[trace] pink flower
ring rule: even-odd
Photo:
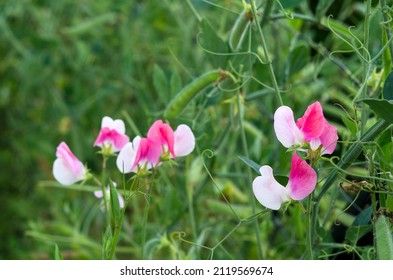
[[[163,123],[162,120],[158,120],[153,123],[153,124],[148,131],[147,135],[147,139],[148,139],[155,144],[156,144],[162,147],[164,151],[169,151],[169,152],[173,158],[175,158],[174,145],[174,132],[170,125],[166,123]]]
[[[190,128],[186,124],[179,125],[175,131],[167,124],[162,122],[160,119],[152,125],[147,134],[147,138],[135,137],[132,142],[125,145],[120,151],[116,161],[118,169],[122,172],[127,173],[132,172],[137,173],[139,169],[143,169],[148,170],[157,166],[161,163],[161,160],[167,160],[170,158],[185,156],[192,152],[195,146],[195,138]]]
[[[281,206],[281,204],[292,199],[297,200],[301,200],[308,196],[315,188],[317,181],[317,175],[314,169],[308,165],[306,161],[300,158],[295,152],[292,158],[292,164],[288,182],[286,188],[277,182],[273,176],[273,171],[271,167],[266,165],[261,167],[260,170],[261,176],[256,177],[253,182],[253,192],[258,201],[264,206],[273,210],[278,210]]]
[[[53,168],[53,174],[55,178],[60,184],[65,185],[71,185],[79,181],[83,180],[87,178],[87,170],[81,162],[75,156],[71,151],[65,142],[61,142],[57,148],[56,155],[57,159],[54,161]]]
[[[118,168],[121,172],[128,173],[130,172],[137,173],[139,169],[144,169],[148,170],[158,165],[162,151],[161,147],[155,143],[146,138],[141,138],[140,136],[136,136],[132,142],[126,144],[121,150],[118,155],[116,162]]]
[[[321,146],[321,155],[333,153],[337,143],[338,137],[337,132],[337,128],[328,123],[323,114],[322,108],[319,102],[315,102],[308,107],[303,117],[299,118],[295,124],[295,122],[292,110],[286,106],[282,106],[277,109],[274,115],[274,130],[279,141],[287,148],[294,146],[304,147],[303,146],[306,142],[313,151],[318,150]]]
[[[93,145],[100,147],[104,150],[109,149],[107,153],[114,153],[120,151],[123,146],[129,142],[129,137],[125,133],[125,126],[123,121],[119,119],[115,120],[107,116],[102,118],[101,129]]]
[[[98,191],[94,191],[94,194],[96,198],[102,198],[104,197],[103,192],[104,191],[99,190]],[[123,208],[124,206],[124,200],[123,195],[122,197],[119,193],[118,196],[118,197],[120,208]],[[109,199],[110,195],[110,189],[108,185],[105,192],[107,193],[105,194]],[[117,186],[116,183],[113,183],[115,188]]]
[[[150,128],[147,134],[147,138],[152,142],[162,147],[163,153],[168,152],[172,158],[176,158],[178,156],[185,156],[192,152],[195,146],[195,138],[190,128],[186,125],[182,124],[177,127],[175,131],[167,124],[162,122],[162,120],[156,120]]]

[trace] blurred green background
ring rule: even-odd
[[[146,1],[124,0],[105,1],[85,0],[63,0],[59,1],[43,0],[0,1],[0,113],[1,117],[0,186],[0,259],[48,258],[38,243],[25,234],[33,222],[43,223],[56,217],[62,202],[70,196],[65,192],[36,187],[38,181],[52,179],[51,170],[56,147],[60,141],[66,141],[77,156],[95,170],[100,164],[94,150],[90,149],[100,127],[101,118],[105,115],[123,119],[122,110],[128,113],[144,133],[155,116],[156,112],[165,108],[165,104],[158,100],[152,81],[153,65],[158,64],[168,73],[176,73],[176,77],[172,78],[175,90],[182,86],[182,79],[189,79],[187,71],[202,71],[207,66],[198,58],[202,55],[195,46],[195,35],[198,31],[198,24],[184,1]]]
[[[188,233],[187,239],[213,246],[237,225],[197,158],[204,149],[213,149],[216,157],[209,161],[209,168],[232,203],[240,205],[239,212],[244,211],[243,218],[250,214],[248,195],[250,187],[245,181],[247,167],[237,157],[243,154],[236,115],[239,111],[244,115],[250,158],[261,164],[270,164],[284,175],[289,169],[289,156],[277,143],[271,126],[272,114],[277,105],[273,91],[263,86],[271,83],[267,65],[261,65],[249,51],[256,51],[257,41],[252,34],[243,54],[229,56],[216,53],[231,53],[227,42],[233,25],[243,8],[241,1],[229,0],[206,1],[134,0],[0,0],[0,113],[1,117],[0,186],[0,259],[53,259],[54,244],[58,243],[65,258],[77,259],[84,258],[96,259],[101,257],[100,242],[103,222],[98,216],[99,206],[92,194],[46,187],[40,182],[52,179],[52,168],[56,146],[62,141],[66,141],[74,153],[94,172],[100,172],[100,159],[92,145],[99,130],[102,116],[126,119],[127,134],[132,138],[140,131],[143,135],[154,120],[161,117],[164,109],[174,95],[194,78],[212,69],[224,68],[238,74],[244,70],[244,107],[237,108],[233,97],[237,90],[218,92],[213,90],[196,101],[180,118],[171,120],[172,127],[183,122],[192,125],[198,144],[197,151],[178,168],[188,167],[183,171],[162,168],[163,187],[158,187],[147,240],[153,258],[208,258],[208,252],[184,254],[191,245],[172,240],[171,230],[177,229]],[[279,85],[283,89],[284,103],[294,108],[296,116],[300,116],[311,102],[319,100],[323,103],[326,117],[339,128],[340,139],[344,142],[354,138],[357,130],[351,118],[355,119],[352,101],[357,92],[361,75],[361,62],[344,42],[331,31],[356,44],[353,33],[362,40],[363,1],[321,1],[287,0],[282,2],[285,8],[293,9],[305,18],[287,19],[277,6],[272,13],[273,22],[265,30]],[[299,258],[298,242],[304,231],[301,210],[293,208],[280,222],[274,215],[260,223],[263,241],[272,247],[264,255],[269,258]],[[215,258],[257,258],[255,240],[250,224],[236,230],[236,237],[224,243]],[[138,253],[132,251],[138,241],[138,218],[145,199],[139,197],[130,207],[130,221],[124,225],[123,248],[124,258],[136,258]],[[192,236],[184,204],[188,197],[184,186],[185,176],[199,187],[195,198],[198,236]],[[375,55],[381,48],[381,12],[371,18],[370,54]],[[329,30],[326,17],[331,14],[335,16]],[[199,22],[189,2],[205,20]],[[343,120],[354,129],[344,128]],[[337,156],[345,148],[337,147]],[[321,170],[322,178],[330,170]],[[334,57],[329,52],[340,50]],[[384,67],[379,59],[375,64]],[[296,242],[288,246],[289,239]]]

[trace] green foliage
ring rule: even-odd
[[[391,41],[392,27],[383,20],[386,11],[375,3],[367,9],[369,1],[309,1],[295,0],[257,1],[257,15],[247,14],[240,1],[152,1],[120,0],[112,1],[74,0],[8,1],[0,3],[0,128],[2,132],[0,156],[1,215],[0,238],[5,241],[0,244],[0,259],[137,259],[143,257],[149,259],[296,259],[307,258],[305,240],[309,229],[305,221],[311,221],[313,257],[321,259],[351,258],[362,259],[391,259],[391,216],[393,211],[392,150],[392,97],[393,87]],[[153,177],[140,178],[137,183],[119,173],[115,165],[115,158],[108,158],[102,180],[109,183],[108,201],[98,200],[92,192],[103,189],[92,182],[65,187],[53,181],[52,170],[56,146],[64,140],[95,175],[102,172],[102,158],[92,146],[104,115],[125,120],[127,134],[132,138],[145,133],[155,119],[167,118],[172,127],[184,122],[191,127],[196,137],[196,149],[189,157],[161,165]],[[272,124],[273,114],[280,104],[278,92],[285,104],[293,109],[295,117],[300,117],[308,105],[317,100],[323,105],[325,117],[338,128],[340,141],[334,154],[317,163],[319,183],[312,197],[312,216],[305,215],[306,201],[292,204],[276,213],[269,212],[257,203],[252,193],[252,179],[259,175],[260,165],[271,165],[279,183],[286,185],[291,156],[277,141]],[[117,198],[120,193],[128,202],[126,209],[122,211]],[[339,222],[343,233],[336,234]],[[259,31],[265,39],[265,49]]]

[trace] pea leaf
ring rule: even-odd
[[[259,170],[261,167],[262,166],[258,164],[252,160],[244,156],[239,156],[239,157],[243,162],[254,170],[259,174],[260,174]]]
[[[393,100],[393,71],[389,73],[384,83],[383,92],[384,99],[389,100]]]
[[[227,62],[227,56],[223,55],[217,55],[222,53],[224,54],[229,52],[229,48],[227,44],[217,35],[216,31],[206,19],[203,19],[200,24],[201,30],[202,32],[200,36],[200,42],[202,46],[207,52],[206,54],[211,62],[213,67],[225,69]]]
[[[162,102],[166,103],[169,98],[169,87],[167,78],[164,72],[160,66],[156,64],[155,64],[153,68],[153,83],[156,93],[157,91],[158,96]]]
[[[392,103],[387,100],[367,99],[362,99],[361,101],[368,105],[378,116],[391,124],[393,123],[393,103]]]
[[[118,224],[119,223],[121,214],[120,207],[119,199],[117,191],[112,181],[110,181],[110,198],[111,214],[116,227]]]
[[[63,260],[63,257],[61,253],[57,244],[55,244],[54,259],[57,260]]]

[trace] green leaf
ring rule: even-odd
[[[180,76],[177,72],[173,72],[170,81],[170,98],[174,97],[177,93],[181,91],[182,87],[182,81]]]
[[[368,105],[378,116],[391,124],[393,123],[393,103],[390,102],[386,100],[368,99],[362,99],[361,101]]]
[[[64,259],[61,253],[57,244],[55,244],[54,259],[57,260],[62,260]]]
[[[383,170],[388,170],[393,159],[393,155],[392,150],[393,146],[392,139],[392,130],[388,129],[377,139],[377,143],[380,148],[381,149],[377,149],[378,161],[379,161],[381,166],[380,168]]]
[[[115,226],[117,226],[120,220],[121,214],[119,199],[117,191],[112,181],[110,181],[110,208],[112,217],[115,224]]]
[[[294,48],[289,55],[288,62],[289,60],[288,73],[288,77],[290,78],[305,67],[309,61],[309,47],[305,44],[300,44]]]
[[[368,233],[372,231],[372,225],[359,225],[355,226],[350,226],[347,230],[345,236],[345,241],[352,245],[356,245],[360,238],[361,238]]]
[[[167,103],[167,102],[170,98],[168,91],[169,87],[167,78],[164,72],[160,66],[156,64],[155,64],[153,68],[153,83],[155,90],[157,93],[159,98],[163,103]]]
[[[372,213],[372,207],[370,204],[370,206],[360,212],[356,217],[352,225],[355,226],[367,225],[370,224]]]
[[[380,215],[377,220],[375,224],[376,242],[376,244],[377,256],[379,260],[393,260],[393,240],[392,235],[391,226],[388,220],[384,215]]]
[[[389,100],[393,100],[393,71],[389,73],[384,83],[383,92],[384,99]]]
[[[201,29],[202,33],[200,36],[200,42],[202,46],[206,51],[206,54],[211,62],[211,63],[214,68],[220,68],[225,69],[227,62],[227,56],[218,54],[224,54],[229,52],[229,48],[227,44],[218,36],[216,32],[207,20],[203,19],[200,24]]]
[[[109,259],[109,257],[111,250],[113,239],[111,226],[109,224],[103,236],[102,243],[102,256],[105,260]]]
[[[357,134],[357,127],[354,121],[350,120],[348,117],[344,116],[342,117],[341,118],[341,119],[345,126],[350,132],[353,136]]]
[[[243,156],[239,156],[239,157],[243,162],[254,170],[259,174],[260,174],[259,170],[261,167],[262,166],[258,164],[252,160],[248,158]]]

